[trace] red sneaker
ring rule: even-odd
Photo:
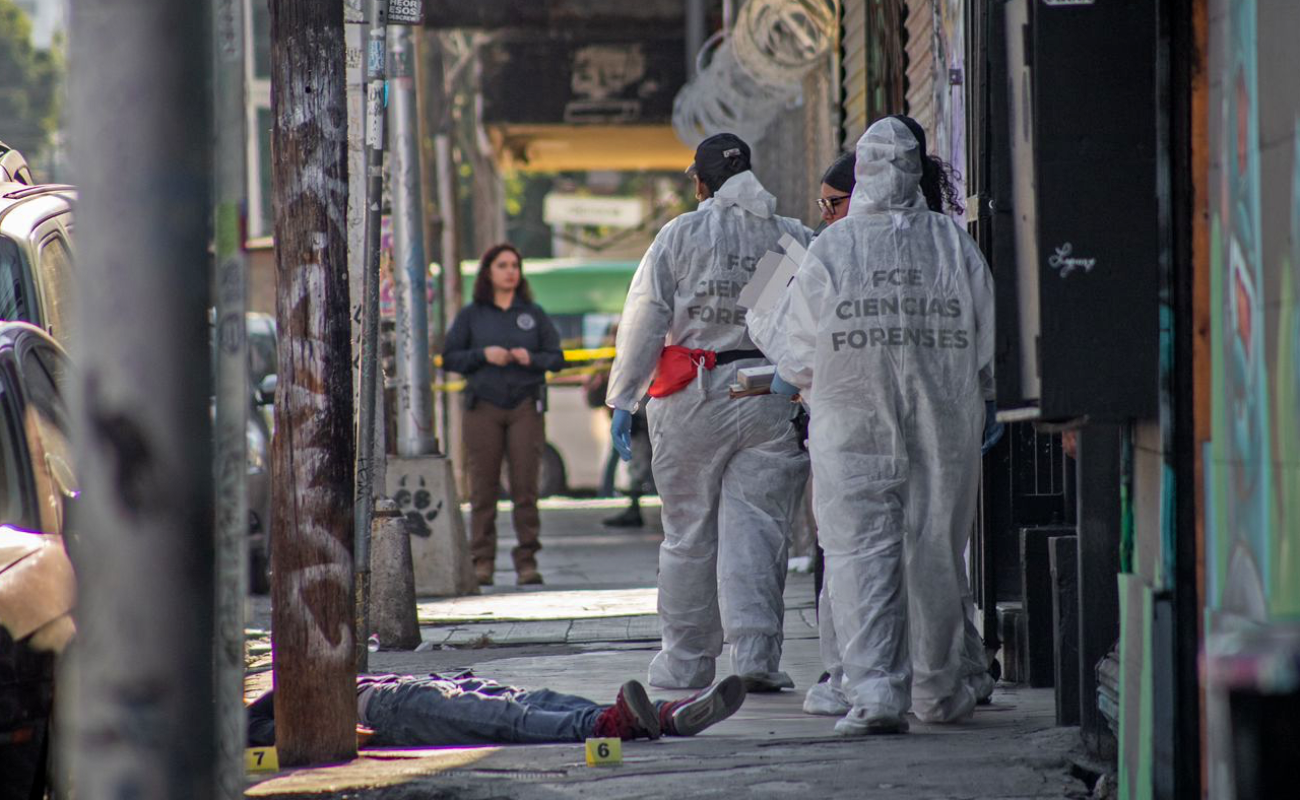
[[[732,675],[710,688],[679,700],[665,703],[659,709],[659,725],[665,735],[692,736],[715,724],[724,720],[739,710],[747,694],[744,682],[739,676]]]
[[[657,739],[661,735],[660,723],[654,706],[649,699],[645,689],[638,681],[633,680],[623,684],[614,703],[597,717],[594,733],[596,737],[617,737],[624,740],[640,738]]]

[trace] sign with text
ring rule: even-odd
[[[599,197],[552,193],[544,198],[543,218],[548,225],[584,225],[632,228],[640,224],[645,216],[645,202],[637,198]]]
[[[423,25],[424,17],[423,0],[389,0],[388,24]],[[367,0],[344,0],[345,16],[345,23],[362,24],[367,23],[370,4]]]
[[[279,766],[276,748],[272,747],[262,747],[246,748],[245,753],[245,761],[246,771],[250,773],[274,771],[279,771]]]
[[[586,762],[589,767],[604,766],[617,766],[622,764],[621,740],[617,738],[588,738],[585,742],[585,750]]]

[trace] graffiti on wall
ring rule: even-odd
[[[1215,28],[1211,62],[1210,128],[1212,155],[1211,200],[1212,437],[1205,456],[1207,603],[1212,610],[1262,621],[1300,615],[1300,493],[1297,486],[1300,448],[1300,371],[1296,363],[1300,348],[1300,321],[1295,310],[1297,234],[1300,230],[1300,169],[1293,91],[1297,82],[1287,65],[1260,64],[1259,34],[1277,35],[1269,25],[1260,25],[1256,0],[1220,0],[1223,24]]]

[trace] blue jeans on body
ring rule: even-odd
[[[581,742],[593,734],[597,718],[607,707],[584,698],[543,689],[530,691],[465,674],[454,677],[431,675],[426,677],[386,676],[373,680],[359,678],[358,687],[373,687],[366,704],[363,724],[375,731],[371,746],[394,747],[495,744]]]

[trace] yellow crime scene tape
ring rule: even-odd
[[[600,348],[583,348],[563,350],[566,361],[572,362],[613,360],[615,353],[615,347],[604,347]],[[581,377],[609,371],[609,364],[602,364],[566,368],[555,372],[547,373],[546,382],[550,383],[572,377]],[[462,391],[467,384],[464,380],[432,383],[432,391],[452,393]],[[437,367],[442,367],[442,358],[439,354],[433,361]]]

